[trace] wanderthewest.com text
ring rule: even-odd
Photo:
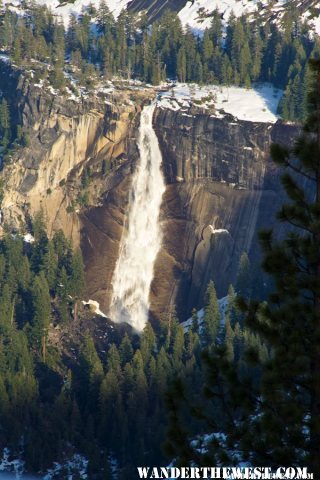
[[[313,474],[309,472],[306,467],[280,467],[276,470],[266,467],[246,467],[244,468],[236,467],[162,467],[137,467],[139,478],[144,479],[227,479],[232,480],[236,479],[253,480],[304,480],[313,479]]]

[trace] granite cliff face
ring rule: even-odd
[[[16,96],[12,99],[11,108],[17,122],[29,136],[28,146],[18,149],[13,153],[11,161],[4,166],[3,173],[5,188],[1,207],[3,223],[20,228],[41,208],[46,216],[49,236],[60,227],[76,246],[80,243],[81,213],[89,205],[98,205],[102,194],[109,188],[108,184],[117,182],[122,173],[121,166],[127,162],[127,153],[130,149],[130,137],[134,129],[139,111],[148,94],[135,94],[132,101],[133,93],[124,90],[112,93],[112,97],[96,95],[74,99],[57,95],[53,92],[31,83],[17,72],[11,72],[15,85]],[[90,170],[90,177],[83,186],[83,176]],[[84,189],[87,195],[83,199]]]
[[[202,111],[188,113],[158,108],[154,118],[154,125],[162,148],[165,174],[168,184],[163,204],[164,243],[157,262],[152,294],[154,312],[158,313],[161,305],[176,304],[181,318],[188,316],[193,307],[202,307],[205,287],[210,279],[214,280],[219,296],[226,295],[229,283],[234,283],[239,260],[243,251],[247,251],[253,260],[258,259],[259,251],[256,231],[273,225],[275,216],[284,194],[280,185],[280,172],[276,169],[269,156],[269,147],[272,142],[291,144],[297,133],[296,127],[278,122],[274,124],[238,121],[229,114],[220,119]]]

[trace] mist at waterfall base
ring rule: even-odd
[[[129,206],[126,224],[121,241],[119,255],[112,280],[113,292],[109,314],[110,318],[115,322],[120,323],[125,322],[131,325],[138,332],[142,331],[148,320],[149,304],[149,294],[154,272],[154,264],[161,245],[162,235],[159,219],[160,209],[165,186],[163,174],[161,169],[162,157],[157,137],[152,125],[152,121],[155,103],[142,109],[138,145],[140,156],[133,179],[129,197]]]

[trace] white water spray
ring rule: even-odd
[[[159,216],[162,197],[165,190],[165,184],[161,168],[162,158],[156,134],[152,126],[152,119],[155,105],[145,106],[142,112],[138,145],[140,153],[140,159],[133,180],[130,193],[127,226],[127,231],[124,231],[120,246],[120,253],[112,279],[113,291],[109,315],[112,320],[118,323],[126,322],[138,331],[142,331],[148,319],[150,288],[154,273],[154,264],[161,245],[162,234],[159,222]]]

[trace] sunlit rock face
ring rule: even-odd
[[[102,163],[104,159],[109,165],[113,162],[121,163],[121,158],[128,149],[128,139],[135,114],[140,110],[140,102],[137,94],[136,102],[129,103],[128,96],[133,94],[125,91],[115,92],[109,100],[94,94],[87,98],[74,100],[32,83],[20,72],[11,68],[9,64],[0,62],[0,90],[4,92],[10,106],[10,118],[27,132],[29,140],[28,145],[15,151],[11,162],[6,164],[2,174],[5,187],[1,210],[3,222],[14,228],[22,228],[39,209],[44,211],[49,235],[61,228],[75,246],[79,246],[81,225],[78,214],[81,208],[78,201],[83,189],[81,178],[88,167],[92,173],[88,189],[89,203],[98,204],[101,192],[105,191],[106,178],[101,178]]]

